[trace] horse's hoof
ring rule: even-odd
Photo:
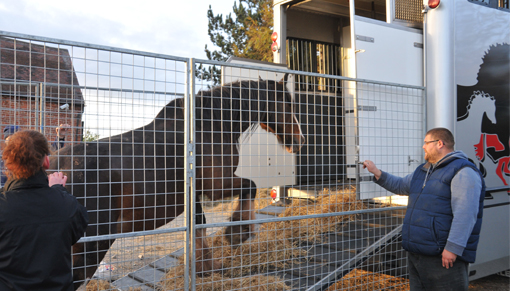
[[[243,242],[247,240],[251,235],[250,230],[250,226],[248,225],[233,225],[235,226],[230,226],[226,228],[225,235],[226,239],[232,246],[241,244]]]

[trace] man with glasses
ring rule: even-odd
[[[378,169],[372,161],[365,160],[362,166],[374,175],[374,182],[389,191],[398,194],[409,196],[408,206],[402,229],[402,247],[408,251],[408,265],[411,290],[468,290],[468,265],[475,261],[476,253],[482,221],[483,201],[485,194],[485,185],[482,175],[473,163],[471,163],[463,152],[454,150],[454,137],[448,129],[442,128],[435,128],[428,131],[425,137],[423,146],[426,162],[418,167],[413,173],[402,178],[390,174]]]
[[[51,144],[51,148],[54,152],[66,146],[66,138],[71,132],[71,126],[68,124],[61,124],[55,129],[57,135],[56,140]]]

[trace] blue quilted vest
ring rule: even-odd
[[[462,256],[457,257],[471,264],[475,261],[476,253],[482,221],[483,209],[483,201],[485,194],[485,184],[481,174],[472,163],[467,160],[460,158],[452,158],[444,161],[431,171],[424,187],[423,186],[427,173],[423,164],[416,169],[412,178],[408,206],[402,229],[402,245],[405,250],[415,253],[425,255],[436,256],[441,254],[446,244],[453,217],[451,206],[451,191],[450,187],[452,179],[459,170],[465,167],[470,167],[480,174],[482,181],[482,189],[479,200],[479,209],[477,219]]]

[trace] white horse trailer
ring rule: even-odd
[[[361,168],[357,162],[371,158],[389,172],[406,175],[424,160],[419,136],[429,128],[446,127],[454,132],[457,149],[465,152],[484,174],[487,187],[482,230],[476,262],[470,265],[470,280],[475,279],[510,269],[510,195],[510,117],[510,13],[508,0],[316,0],[274,0],[274,27],[277,37],[273,47],[275,63],[287,65],[290,69],[315,73],[339,75],[356,79],[426,87],[425,103],[419,108],[412,104],[402,104],[399,99],[406,93],[373,91],[370,84],[343,86],[342,93],[345,99],[354,110],[344,112],[344,123],[352,122],[356,126],[346,127],[345,138],[346,177],[357,181],[358,194],[361,199],[391,196],[371,182],[369,173]],[[374,125],[382,112],[392,112],[388,106],[399,106],[410,114],[403,118],[395,116],[395,124]],[[388,160],[387,154],[395,143],[406,143],[406,147],[398,153],[398,159]],[[379,102],[384,98],[393,98],[394,102]],[[314,90],[321,91],[319,82]]]

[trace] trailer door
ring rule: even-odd
[[[404,176],[412,172],[423,160],[422,145],[425,124],[424,107],[423,77],[423,52],[422,31],[358,16],[353,16],[349,30],[351,43],[352,57],[347,70],[356,79],[371,80],[385,83],[351,82],[347,86],[346,94],[350,95],[352,110],[346,110],[346,121],[354,125],[348,127],[348,131],[355,131],[347,134],[347,144],[354,145],[349,147],[351,152],[347,155],[352,177],[354,175],[358,183],[358,194],[360,199],[390,196],[390,194],[371,181],[371,174],[358,163],[367,159],[373,160],[380,169],[399,176]]]

